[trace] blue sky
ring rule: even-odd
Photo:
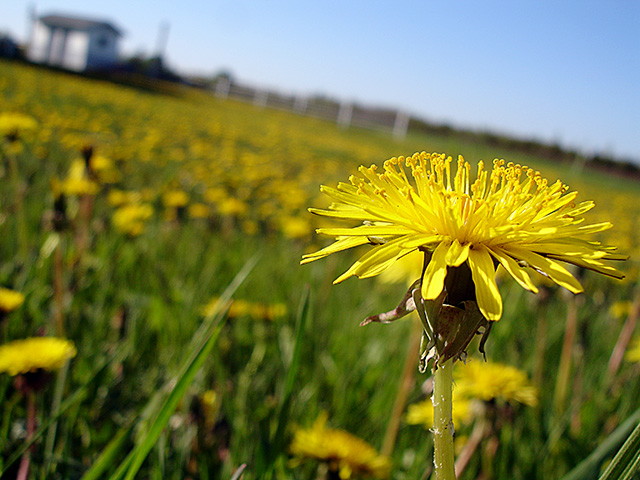
[[[245,83],[298,94],[325,94],[338,99],[400,108],[429,120],[551,142],[590,154],[598,152],[640,162],[640,2],[630,0],[446,1],[392,1],[194,0],[183,1],[119,0],[96,2],[84,0],[1,0],[0,32],[9,32],[22,41],[28,34],[28,6],[33,5],[39,15],[57,12],[109,19],[124,30],[123,53],[154,53],[161,24],[170,24],[165,60],[179,72],[212,74],[225,69]]]

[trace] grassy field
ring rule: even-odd
[[[146,91],[14,63],[0,62],[0,115],[27,114],[36,124],[21,126],[17,140],[0,124],[3,137],[0,178],[0,285],[24,293],[24,304],[0,318],[1,342],[43,334],[70,338],[78,353],[35,398],[40,427],[31,454],[31,478],[63,479],[86,478],[114,478],[128,453],[149,442],[138,478],[230,478],[240,465],[247,463],[243,478],[316,478],[325,474],[314,462],[293,465],[289,446],[295,427],[308,427],[325,411],[330,426],[351,432],[380,450],[399,390],[415,318],[388,325],[357,326],[366,316],[393,308],[408,286],[373,279],[331,284],[356,258],[349,252],[300,267],[300,256],[327,243],[313,232],[324,221],[305,210],[328,205],[318,187],[346,180],[357,167],[424,150],[460,154],[473,164],[498,157],[540,170],[551,182],[558,178],[597,203],[590,220],[615,223],[600,239],[630,256],[624,281],[607,280],[589,272],[578,272],[586,293],[576,297],[551,285],[537,298],[504,277],[500,285],[506,309],[487,343],[487,359],[522,369],[539,390],[538,406],[493,401],[482,406],[484,414],[456,429],[461,452],[481,419],[490,424],[460,478],[560,478],[585,459],[638,409],[640,364],[623,360],[614,370],[609,363],[623,329],[634,332],[639,300],[638,273],[640,254],[640,184],[627,179],[607,176],[573,164],[556,163],[457,139],[411,133],[401,142],[384,133],[355,129],[342,130],[327,122],[213,97],[203,92],[177,87]],[[0,375],[0,469],[13,479],[25,446],[26,403],[12,376]],[[420,479],[433,460],[429,428],[407,423],[404,410],[392,456],[392,479]],[[256,264],[233,293],[234,302],[217,330],[215,302],[249,261]],[[428,375],[417,373],[417,357],[406,404],[424,401]],[[614,441],[585,478],[593,478],[620,443]],[[83,155],[94,164],[90,185],[85,184]],[[475,340],[469,350],[471,362],[481,362]],[[215,342],[199,345],[208,326]],[[162,406],[167,397],[176,399],[175,411]],[[567,325],[574,334],[565,348]]]

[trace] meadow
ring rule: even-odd
[[[551,181],[558,178],[580,193],[578,200],[595,200],[591,222],[611,221],[615,226],[598,237],[631,257],[620,266],[627,278],[618,282],[586,271],[577,272],[586,291],[577,297],[538,278],[544,293],[534,297],[505,276],[499,278],[506,309],[486,344],[487,360],[521,369],[538,392],[533,403],[481,398],[474,417],[456,427],[458,449],[469,457],[460,478],[596,478],[639,419],[640,364],[624,354],[634,347],[640,304],[640,184],[636,181],[594,172],[580,162],[561,163],[448,135],[411,132],[401,141],[386,133],[353,128],[341,129],[329,122],[215,97],[203,91],[172,85],[150,91],[5,61],[0,63],[0,233],[0,286],[24,294],[24,303],[0,316],[0,344],[41,334],[72,339],[78,352],[36,395],[37,426],[28,446],[27,405],[14,376],[0,373],[0,471],[14,479],[25,452],[31,452],[30,478],[63,479],[89,478],[244,479],[332,478],[325,465],[294,458],[290,446],[297,428],[308,428],[325,413],[328,425],[359,437],[391,457],[390,479],[425,479],[433,459],[429,426],[409,423],[406,411],[428,398],[429,374],[419,374],[414,349],[416,317],[387,325],[358,326],[365,317],[394,308],[410,280],[352,279],[335,286],[331,283],[354,262],[355,254],[346,252],[301,267],[300,257],[329,243],[313,231],[328,222],[306,210],[329,205],[318,187],[344,181],[359,167],[424,150],[464,156],[471,163],[499,158],[533,167]],[[475,339],[469,349],[469,365],[483,362]],[[398,422],[397,436],[389,433],[392,422]],[[399,391],[407,396],[398,407]]]

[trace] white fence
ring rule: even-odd
[[[411,117],[404,111],[367,107],[350,102],[340,102],[320,97],[307,97],[286,95],[236,84],[223,77],[217,80],[213,89],[215,95],[220,98],[232,98],[252,103],[256,106],[262,108],[266,107],[275,108],[291,111],[301,115],[305,115],[335,121],[340,128],[346,128],[353,126],[391,132],[395,138],[405,138]]]

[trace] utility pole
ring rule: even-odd
[[[161,59],[164,57],[165,52],[168,41],[169,32],[170,26],[168,22],[164,21],[160,25],[157,39],[156,48],[157,57]]]

